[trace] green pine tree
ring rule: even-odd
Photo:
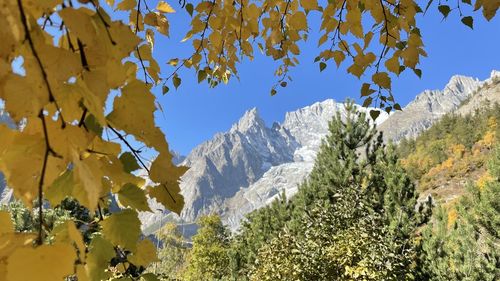
[[[425,279],[434,281],[455,280],[478,280],[487,281],[500,279],[500,203],[498,199],[500,195],[500,148],[497,148],[489,164],[489,171],[491,178],[483,187],[476,185],[470,185],[467,193],[456,205],[446,209],[442,207],[438,210],[437,215],[424,231],[423,250],[423,271]]]

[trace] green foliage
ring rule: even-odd
[[[150,266],[149,270],[155,273],[160,278],[168,280],[180,280],[185,266],[187,256],[190,248],[188,243],[187,243],[175,224],[171,223],[168,223],[159,230],[158,235],[159,242],[162,246],[158,254],[159,262],[155,263]]]
[[[229,244],[229,235],[228,231],[222,223],[219,216],[214,215],[208,215],[200,218],[198,223],[200,228],[195,236],[193,236],[193,246],[188,257],[188,262],[183,280],[193,281],[204,280],[219,280],[224,276],[229,275],[229,258],[228,254]]]
[[[230,251],[230,260],[231,276],[234,278],[240,278],[249,275],[249,266],[256,260],[259,249],[277,235],[289,220],[291,215],[290,210],[291,205],[287,203],[285,194],[283,193],[280,199],[275,201],[268,206],[257,210],[247,215],[247,221],[243,222],[240,233],[233,238]]]
[[[94,218],[90,213],[88,209],[82,206],[75,200],[70,198],[66,198],[58,205],[53,208],[43,208],[44,228],[44,236],[49,236],[53,229],[57,226],[69,220],[74,221],[76,227],[81,230],[85,242],[89,242],[91,238],[91,235],[99,230],[98,226],[93,222]],[[17,200],[7,204],[9,205],[0,206],[0,210],[5,210],[9,212],[14,223],[15,231],[20,232],[36,232],[40,223],[38,216],[38,209],[29,210],[21,201]],[[103,209],[102,213],[108,213],[108,209]],[[38,206],[38,201],[33,204]]]
[[[8,211],[11,215],[14,225],[16,231],[21,232],[35,232],[40,222],[39,221],[38,212],[32,212],[20,201],[15,200],[7,205],[1,206],[0,205],[0,209]],[[70,212],[62,208],[58,208],[54,209],[43,209],[44,225],[45,231],[49,232],[58,224],[66,220],[70,219]],[[35,205],[39,205],[36,202]]]
[[[466,196],[462,197],[456,205],[448,209],[440,208],[433,222],[427,226],[424,232],[423,247],[424,251],[423,260],[423,271],[428,279],[437,281],[446,280],[498,280],[500,276],[500,250],[498,246],[500,242],[500,207],[498,199],[500,195],[500,174],[498,168],[500,164],[500,149],[497,148],[493,158],[490,163],[490,171],[492,178],[482,188],[471,185]]]

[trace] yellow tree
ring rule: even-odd
[[[140,240],[140,222],[136,212],[150,210],[145,199],[150,196],[178,214],[184,205],[177,180],[187,169],[174,166],[165,137],[154,121],[155,97],[151,92],[152,87],[162,85],[165,93],[170,82],[176,87],[181,85],[180,68],[194,68],[200,82],[206,79],[211,87],[238,75],[237,64],[244,58],[254,58],[254,47],[279,62],[276,72],[277,82],[270,94],[275,94],[278,85],[286,87],[290,68],[298,64],[299,42],[306,40],[311,29],[308,22],[310,13],[321,13],[319,51],[316,59],[322,71],[332,59],[337,65],[349,63],[348,72],[358,77],[364,74],[371,78],[362,84],[361,91],[366,106],[373,103],[388,110],[400,109],[391,92],[391,77],[409,69],[420,75],[419,58],[425,54],[416,16],[432,7],[433,0],[424,1],[426,5],[422,7],[414,0],[352,0],[347,1],[285,0],[180,1],[180,6],[193,17],[184,41],[193,45],[193,54],[185,59],[174,58],[168,62],[176,67],[171,75],[162,76],[159,65],[152,55],[152,49],[165,47],[155,45],[155,36],[169,36],[168,15],[175,12],[173,7],[164,1],[140,0],[1,0],[0,5],[0,97],[10,118],[19,124],[16,130],[0,124],[0,168],[16,197],[32,208],[34,200],[39,202],[33,210],[40,218],[37,233],[15,233],[8,213],[0,211],[0,280],[61,280],[67,276],[75,276],[80,280],[100,280],[128,275],[131,266],[142,267],[155,260],[155,248],[149,240]],[[84,243],[80,232],[71,220],[51,230],[44,228],[43,211],[45,205],[55,206],[67,197],[73,197],[97,216],[93,222],[100,230],[89,243]],[[488,21],[494,16],[500,4],[500,0],[457,0],[453,6],[437,3],[438,9],[445,17],[453,10],[458,11],[464,24],[473,27],[472,10],[480,10]],[[105,217],[100,210],[110,195],[117,195],[123,210]],[[137,142],[156,151],[154,159],[145,161]],[[150,179],[147,186],[137,172],[140,167]],[[112,261],[119,257],[120,267]]]

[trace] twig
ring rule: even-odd
[[[79,122],[78,125],[78,127],[82,127],[82,126],[86,129],[87,129],[85,125],[85,119],[88,112],[87,108],[85,107]]]
[[[82,65],[82,66],[85,70],[90,71],[90,70],[86,57],[83,44],[79,38],[78,37],[77,42],[80,53],[80,57]],[[68,34],[69,36],[69,33]]]
[[[150,171],[149,168],[148,168],[139,156],[138,154],[138,150],[134,149],[131,145],[125,138],[122,134],[121,134],[109,124],[107,126],[115,133],[120,140],[124,142],[124,143],[130,150],[134,156],[140,163],[142,166],[148,173],[149,175]]]
[[[384,20],[384,25],[385,35],[385,40],[382,51],[376,64],[376,73],[380,72],[379,71],[380,64],[385,52],[388,45],[389,32],[388,27],[388,19],[386,13],[385,7],[382,1],[383,0],[379,0],[383,12]]]
[[[148,76],[145,65],[140,53],[139,48],[140,47],[136,47],[136,51],[138,55],[139,60],[143,71],[144,73],[144,79],[146,84],[149,84],[148,80]]]
[[[39,113],[38,117],[41,119],[43,128],[45,143],[45,150],[43,163],[39,182],[38,191],[38,199],[39,207],[38,205],[39,217],[39,222],[38,237],[37,244],[42,246],[43,242],[43,188],[49,155],[51,154],[57,157],[57,155],[52,149],[49,142],[48,133],[44,114],[42,109]]]
[[[139,18],[140,14],[141,0],[138,0],[137,8],[136,19],[135,34],[137,34],[139,30]]]
[[[116,43],[113,39],[109,30],[110,25],[106,21],[102,15],[99,10],[99,6],[93,1],[95,0],[91,0],[91,2],[95,9],[96,13],[100,19],[101,21],[104,25],[109,39],[112,44],[112,45],[116,45]]]
[[[48,91],[49,97],[49,102],[54,102],[56,109],[59,114],[63,129],[66,125],[66,122],[65,122],[60,108],[54,96],[49,82],[48,77],[42,62],[35,48],[34,43],[31,37],[30,31],[28,27],[27,20],[21,0],[17,0],[20,12],[21,20],[23,24],[26,38],[27,39],[33,54],[39,66],[43,79]]]

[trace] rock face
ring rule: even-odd
[[[389,119],[378,127],[384,134],[385,140],[392,140],[397,142],[403,138],[415,138],[421,132],[427,129],[444,115],[455,110],[480,87],[485,83],[471,77],[459,76],[452,77],[443,90],[427,90],[420,94],[401,111],[393,113]]]
[[[474,113],[478,109],[490,106],[496,103],[500,103],[500,71],[492,71],[490,78],[486,80],[483,84],[477,91],[477,93],[473,94],[469,99],[465,100],[463,104],[457,111],[458,114],[467,115],[465,114]]]
[[[181,164],[190,167],[188,171],[182,178],[181,189],[185,198],[185,207],[181,215],[182,219],[186,221],[193,221],[200,215],[214,212],[219,213],[226,200],[234,196],[239,189],[246,187],[255,182],[271,167],[293,161],[293,156],[298,144],[286,129],[278,125],[268,129],[255,108],[246,112],[242,118],[227,132],[215,135],[213,139],[202,144],[195,148]]]

